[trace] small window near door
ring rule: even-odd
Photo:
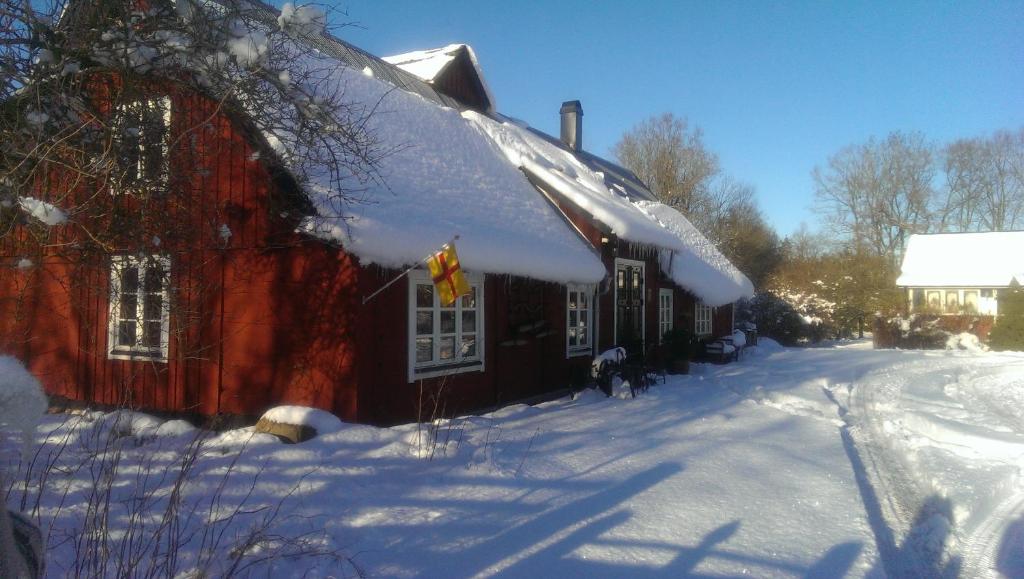
[[[661,343],[665,334],[672,330],[673,326],[673,289],[659,289],[659,343]]]
[[[568,285],[567,290],[567,301],[566,305],[567,317],[567,356],[590,354],[592,347],[592,299],[593,287],[582,285]]]
[[[711,307],[703,304],[695,304],[695,333],[700,336],[706,336],[711,334],[712,328]]]

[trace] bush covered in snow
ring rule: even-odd
[[[896,316],[888,318],[876,318],[873,339],[876,348],[929,349],[944,349],[978,351],[983,351],[987,349],[980,336],[986,336],[992,323],[991,316],[948,316],[933,314],[912,314],[906,317]]]
[[[759,335],[768,336],[787,346],[810,342],[817,342],[829,336],[832,328],[828,323],[827,304],[815,297],[768,290],[757,291],[754,297],[738,309],[737,321],[750,321],[756,324]]]

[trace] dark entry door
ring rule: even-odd
[[[632,349],[642,348],[643,339],[644,309],[644,263],[621,260],[616,263],[616,345],[627,347],[627,353],[632,354]]]

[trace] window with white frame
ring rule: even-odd
[[[712,307],[699,303],[695,305],[695,333],[700,336],[710,335],[712,331]]]
[[[170,266],[169,259],[161,256],[118,256],[112,261],[110,287],[110,304],[108,342],[108,353],[111,358],[124,359],[144,359],[165,361],[167,357],[169,326],[169,302],[168,298]]]
[[[138,190],[142,188],[166,185],[168,174],[168,132],[170,124],[171,105],[169,97],[155,99],[139,100],[118,105],[114,120],[114,149],[117,156],[119,173],[116,177],[114,187],[111,191],[116,194]]]
[[[593,286],[579,285],[568,285],[566,306],[567,316],[567,356],[589,354],[592,350]]]
[[[442,305],[438,293],[427,271],[417,270],[409,273],[409,337],[410,380],[463,371],[482,370],[484,341],[483,276],[464,274],[470,287],[470,293],[459,298],[451,305]]]
[[[673,329],[673,289],[659,289],[659,307],[658,311],[659,321],[659,334],[658,338],[660,344],[663,340],[665,334]]]

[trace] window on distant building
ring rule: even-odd
[[[593,286],[577,285],[567,285],[567,356],[590,354],[592,350],[592,300]]]
[[[115,182],[112,192],[118,194],[165,186],[168,178],[168,131],[170,124],[171,105],[170,98],[164,98],[135,101],[119,105],[114,119],[114,148],[118,163],[115,175]]]
[[[484,342],[483,276],[464,274],[471,289],[470,293],[459,298],[451,305],[443,306],[429,273],[424,270],[415,270],[409,274],[409,354],[410,380],[461,372],[482,370]]]
[[[673,289],[659,289],[659,334],[658,339],[660,344],[665,334],[673,328]]]
[[[918,288],[913,290],[912,295],[912,301],[913,309],[917,310],[925,307],[925,293],[923,289]]]
[[[706,336],[711,334],[712,330],[712,308],[703,304],[695,304],[695,333],[699,336]]]
[[[946,296],[945,313],[957,313],[959,310],[959,298],[958,291],[954,290],[950,291],[946,291],[945,298]]]
[[[963,293],[963,306],[966,313],[978,313],[979,296],[979,292],[976,290],[965,290]]]
[[[942,291],[932,290],[927,292],[927,305],[928,309],[938,312],[942,312]]]
[[[169,308],[168,297],[170,265],[168,258],[157,256],[120,256],[113,259],[111,270],[108,344],[108,353],[111,358],[124,359],[144,359],[165,361],[167,357],[169,321]]]

